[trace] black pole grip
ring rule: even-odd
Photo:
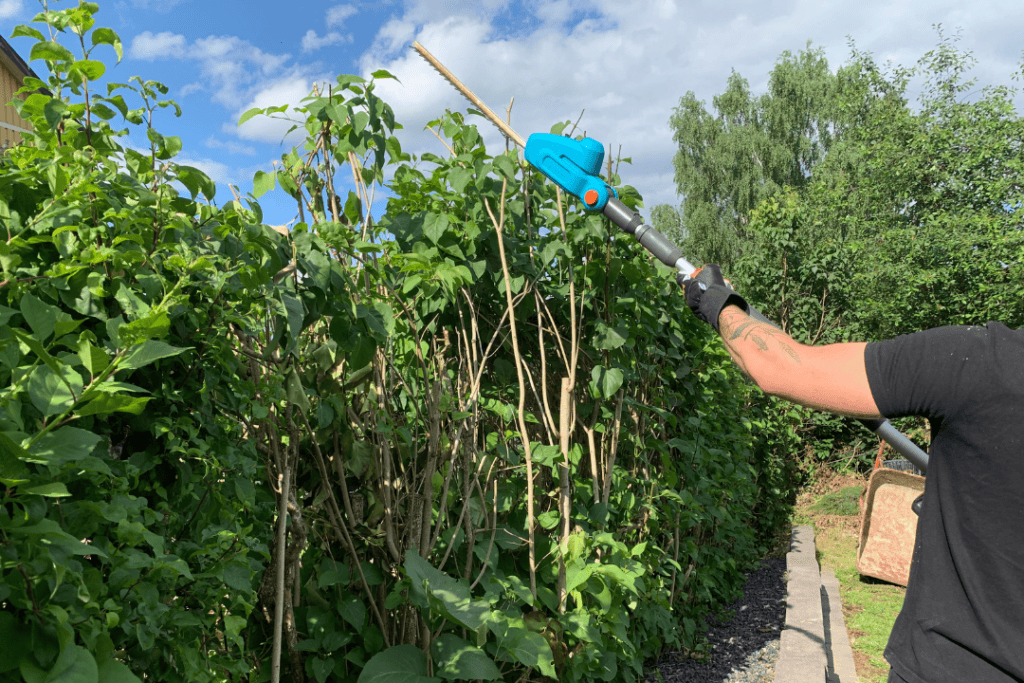
[[[611,197],[606,204],[603,213],[614,223],[624,231],[635,236],[641,245],[664,264],[675,269],[683,255],[680,249],[656,229],[644,223],[639,214],[633,211],[616,198]]]

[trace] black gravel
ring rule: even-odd
[[[706,660],[700,661],[677,652],[664,654],[646,673],[645,680],[649,683],[657,683],[659,672],[664,683],[772,683],[779,650],[780,634],[785,625],[786,601],[785,558],[762,560],[760,567],[748,573],[743,597],[727,607],[724,614],[732,617],[726,620],[709,617],[706,621],[710,655]]]

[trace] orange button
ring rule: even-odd
[[[599,196],[598,191],[591,189],[586,191],[584,195],[584,202],[588,205],[593,206],[598,202]]]

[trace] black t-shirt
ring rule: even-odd
[[[992,321],[985,326],[941,327],[866,345],[866,368],[871,390],[880,412],[887,417],[918,415],[930,419],[932,438],[922,514],[918,522],[917,539],[905,602],[892,631],[884,656],[896,672],[912,683],[1024,681],[1024,328],[1015,331]]]

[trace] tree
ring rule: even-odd
[[[804,209],[819,222],[842,223],[857,257],[851,273],[853,311],[846,317],[866,338],[881,338],[946,324],[981,324],[996,319],[1014,327],[1024,323],[1024,307],[1020,293],[1024,278],[1024,233],[1019,211],[1024,201],[1024,122],[1013,106],[1014,89],[1001,86],[980,86],[966,76],[976,62],[970,53],[958,50],[956,37],[947,38],[940,32],[939,46],[922,57],[913,69],[896,68],[887,74],[876,66],[870,55],[854,51],[850,67],[860,72],[869,87],[861,100],[862,125],[849,130],[831,157],[820,167],[813,185],[803,198]],[[924,83],[917,108],[910,107],[904,93],[912,79]]]
[[[994,319],[1014,328],[1024,323],[1024,238],[1020,210],[1024,202],[1024,122],[1013,107],[1014,90],[999,86],[980,87],[967,76],[975,60],[940,32],[939,44],[912,67],[878,66],[870,54],[852,49],[851,60],[836,73],[829,109],[843,113],[833,124],[826,155],[809,167],[809,176],[793,177],[789,190],[766,197],[751,213],[730,276],[744,295],[798,339],[812,344],[848,340],[876,340],[947,324],[983,324]],[[804,427],[810,442],[836,444],[855,437],[834,419],[807,416]],[[923,92],[915,107],[906,96],[912,83]]]
[[[685,239],[686,234],[683,229],[681,216],[679,210],[668,204],[660,204],[653,207],[651,211],[651,225],[673,242],[680,245]]]
[[[674,159],[676,187],[683,200],[681,223],[686,237],[683,251],[701,260],[719,263],[728,269],[743,249],[750,212],[765,199],[778,193],[783,187],[802,188],[810,181],[813,169],[822,161],[848,116],[836,104],[835,94],[843,76],[831,74],[822,50],[812,48],[809,42],[806,49],[795,55],[787,51],[781,55],[769,77],[768,91],[759,97],[752,94],[747,80],[735,72],[729,77],[725,92],[713,98],[713,113],[690,91],[681,99],[670,120],[679,149]]]

